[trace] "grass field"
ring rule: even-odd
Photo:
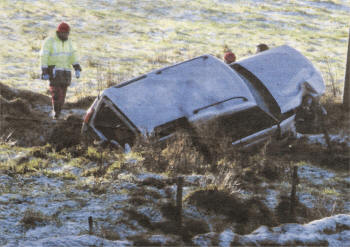
[[[222,0],[174,1],[162,0],[146,1],[108,0],[100,1],[86,0],[40,1],[24,0],[20,1],[8,0],[0,0],[0,7],[0,54],[0,82],[22,89],[30,89],[44,94],[47,89],[47,82],[40,80],[39,52],[43,40],[46,36],[54,34],[56,26],[63,20],[71,25],[71,37],[77,45],[83,70],[83,76],[78,81],[74,79],[68,94],[68,100],[72,101],[85,95],[95,95],[103,88],[158,68],[207,53],[222,57],[224,46],[228,45],[236,54],[239,59],[254,54],[257,43],[266,43],[271,47],[288,44],[305,54],[323,74],[328,86],[328,93],[332,93],[336,100],[340,101],[344,77],[350,10],[350,3],[345,0],[291,0],[287,1],[273,0],[260,1],[256,0],[242,0],[234,1]]]

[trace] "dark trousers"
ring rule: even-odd
[[[57,86],[50,86],[50,90],[52,98],[52,106],[54,110],[55,113],[58,114],[60,113],[64,103],[66,95],[67,90],[67,86],[65,85],[61,85]]]
[[[69,71],[57,70],[54,78],[53,73],[54,66],[49,66],[50,84],[50,90],[52,98],[52,106],[55,113],[59,115],[63,106],[65,100],[67,89],[71,82],[71,72]]]

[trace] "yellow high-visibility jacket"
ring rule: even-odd
[[[78,64],[77,58],[76,51],[73,47],[71,40],[69,39],[63,42],[55,34],[55,37],[50,37],[46,38],[44,42],[40,53],[41,61],[41,67],[45,68],[51,65],[55,65],[55,70],[70,70],[72,65]]]

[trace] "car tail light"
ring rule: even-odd
[[[93,114],[95,109],[93,107],[89,109],[86,114],[84,118],[84,123],[88,123],[89,122],[91,117]]]

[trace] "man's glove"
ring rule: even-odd
[[[79,79],[80,77],[80,70],[76,70],[75,73],[76,78]]]
[[[42,77],[41,75],[42,80],[49,80],[49,77],[48,68],[42,67]]]
[[[80,74],[82,70],[81,66],[79,65],[81,64],[74,64],[73,67],[75,70],[75,75],[78,80],[80,78]]]

